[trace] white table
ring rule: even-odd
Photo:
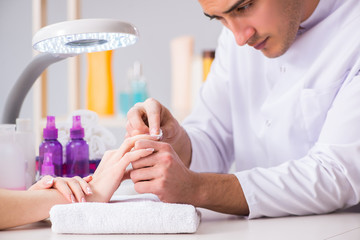
[[[205,209],[199,209],[202,213],[202,219],[198,230],[195,234],[191,234],[141,235],[78,235],[58,234],[52,233],[50,221],[44,221],[19,227],[4,231],[0,231],[0,240],[41,240],[46,239],[57,240],[61,240],[110,239],[164,239],[189,239],[224,240],[235,239],[244,240],[251,239],[300,240],[325,239],[338,240],[342,239],[351,240],[360,240],[360,213],[335,213],[323,215],[302,216],[298,217],[268,218],[264,218],[252,220],[248,220],[244,218],[228,215],[216,213]]]

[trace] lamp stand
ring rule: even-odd
[[[23,71],[15,83],[8,96],[5,105],[1,123],[4,124],[15,124],[16,119],[19,115],[21,107],[26,96],[32,86],[37,79],[47,67],[54,63],[65,59],[72,56],[66,55],[56,55],[48,53],[42,53],[33,57],[31,61]]]

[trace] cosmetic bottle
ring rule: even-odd
[[[210,71],[212,63],[215,57],[215,51],[213,50],[205,50],[207,51],[203,51],[203,56],[202,54],[203,60],[203,82],[205,82],[207,78],[207,76]]]
[[[129,69],[128,72],[126,81],[124,85],[125,86],[122,86],[118,92],[118,110],[120,117],[126,118],[128,112],[133,105],[131,86],[132,76],[133,78],[133,73],[132,69]]]
[[[47,123],[46,128],[43,129],[43,135],[44,141],[40,144],[39,151],[39,171],[40,175],[42,172],[42,166],[44,159],[45,152],[46,153],[51,153],[52,155],[52,162],[54,166],[55,174],[57,176],[63,176],[62,172],[63,158],[63,154],[62,147],[61,143],[57,140],[58,136],[58,130],[55,125],[55,117],[53,116],[48,116],[47,119]]]
[[[110,116],[114,114],[114,86],[112,72],[112,61],[113,49],[108,51],[103,51],[88,53],[88,66],[87,89],[86,93],[87,105],[87,109],[91,110],[97,113],[102,116]]]
[[[49,175],[53,177],[56,177],[55,173],[55,169],[53,164],[53,160],[52,153],[48,152],[44,154],[44,158],[41,171],[40,178],[45,177],[43,176]]]
[[[133,74],[131,82],[132,97],[133,101],[133,105],[139,102],[144,102],[148,97],[147,88],[147,84],[143,75],[142,68],[142,66],[140,62],[135,62],[133,66]]]
[[[70,131],[70,136],[71,140],[67,143],[66,148],[66,161],[67,177],[71,177],[76,176],[85,177],[89,175],[89,147],[87,143],[84,139],[84,129],[81,124],[81,116],[73,116],[73,125]]]
[[[23,150],[20,146],[16,141],[15,136],[15,124],[2,124],[0,127],[0,188],[3,188],[13,190],[26,190],[25,177],[25,162],[24,157]]]
[[[19,145],[21,147],[22,151],[24,154],[24,158],[26,166],[26,188],[28,188],[35,182],[36,172],[36,159],[34,139],[35,139],[34,134],[32,130],[31,120],[29,119],[23,119],[17,118],[16,121],[16,131],[15,135],[16,141]]]

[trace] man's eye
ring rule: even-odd
[[[211,20],[215,19],[216,20],[221,20],[222,18],[223,17],[214,16],[209,18]]]
[[[249,10],[252,5],[252,3],[248,3],[247,5],[237,8],[237,12],[244,12],[248,10]]]

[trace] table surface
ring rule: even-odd
[[[196,233],[192,234],[150,234],[135,235],[127,234],[121,234],[101,235],[101,239],[200,239],[213,240],[244,239],[274,239],[278,240],[285,239],[299,240],[324,239],[338,240],[342,239],[351,240],[360,240],[360,213],[341,212],[323,215],[300,216],[296,216],[277,218],[263,218],[251,220],[241,217],[217,213],[204,209],[200,209],[202,216],[200,225]],[[59,240],[72,240],[99,239],[100,235],[84,235],[56,234],[51,231],[51,223],[48,221],[41,221],[41,222],[30,224],[0,232],[0,240],[24,240],[40,240],[44,239]]]
[[[148,240],[155,239],[172,239],[195,240],[199,239],[214,240],[225,240],[234,239],[245,240],[252,239],[301,240],[317,240],[321,239],[340,240],[360,240],[360,208],[353,208],[354,212],[341,212],[322,215],[300,216],[293,216],[278,218],[264,218],[249,220],[247,218],[219,213],[204,209],[199,209],[202,215],[199,227],[196,233],[192,234],[118,234],[96,235],[58,234],[51,232],[51,222],[47,220],[10,229],[4,231],[0,231],[0,240],[83,240],[93,240],[101,238],[102,240],[113,239],[144,239]],[[116,191],[114,195],[120,195],[137,194],[134,189],[131,181],[125,181],[120,188]]]

